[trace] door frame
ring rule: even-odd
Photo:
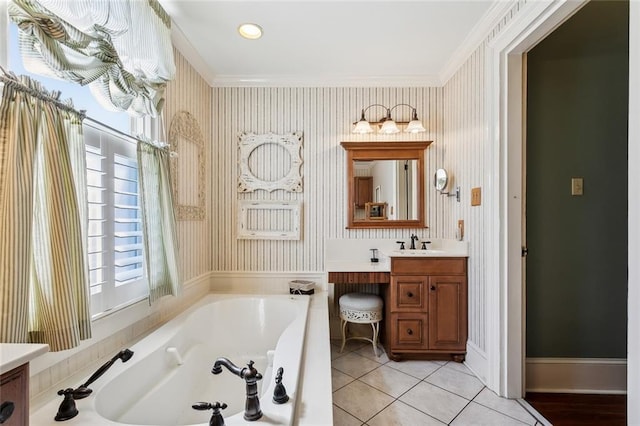
[[[485,162],[490,166],[484,178],[488,201],[484,219],[488,231],[485,243],[490,259],[496,259],[487,263],[486,273],[487,293],[487,354],[488,360],[487,385],[501,396],[512,398],[520,398],[524,395],[525,315],[524,271],[522,258],[524,202],[523,198],[525,126],[525,79],[524,75],[525,53],[533,47],[586,4],[586,0],[571,1],[561,0],[526,3],[500,34],[488,43],[485,60],[485,70],[487,93],[485,106],[488,117],[487,135],[488,147],[485,152]]]

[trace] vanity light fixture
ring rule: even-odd
[[[238,26],[238,31],[241,36],[247,39],[253,40],[258,39],[263,36],[263,30],[259,25],[252,23],[245,23]]]
[[[372,124],[380,126],[378,132],[384,134],[393,134],[401,132],[397,125],[407,125],[403,132],[412,133],[419,133],[426,132],[426,130],[417,116],[417,110],[409,104],[401,103],[389,108],[381,104],[373,104],[362,109],[360,120],[354,123],[354,128],[351,132],[358,134],[365,134],[373,132]],[[410,122],[397,122],[392,119],[391,114],[392,111],[399,106],[406,106],[412,109],[412,117]],[[369,109],[375,106],[385,108],[385,116],[376,122],[367,121],[365,117],[365,112]]]

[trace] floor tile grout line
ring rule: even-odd
[[[470,400],[469,400],[467,404],[457,413],[451,421],[446,424],[450,425],[454,422],[456,418],[460,416],[460,414],[474,401]]]
[[[440,420],[406,402],[402,401],[400,398],[420,384],[422,382],[438,388],[468,401],[456,415],[449,424],[450,424],[473,402],[496,413],[517,421],[521,420],[473,400],[487,387],[485,385],[470,399],[451,390],[425,380],[430,377],[443,368],[447,366],[449,362],[443,364],[435,363],[439,366],[423,378],[417,377],[413,375],[389,365],[391,360],[380,362],[357,352],[367,345],[364,345],[359,348],[342,353],[341,356],[353,353],[361,357],[380,364],[373,369],[357,377],[355,377],[336,368],[336,370],[344,374],[353,379],[353,380],[341,387],[336,389],[335,392],[357,381],[364,385],[376,390],[393,399],[392,401],[377,412],[362,424],[364,425],[390,406],[396,402],[404,404],[411,408],[439,421]],[[400,396],[396,397],[361,380],[365,376],[386,365],[396,371],[419,381],[403,392]],[[451,372],[477,378],[474,374],[469,374],[458,370],[454,368],[448,368]],[[356,416],[337,405],[335,406],[360,421]],[[527,413],[531,415],[532,419],[537,421],[537,418],[527,411]]]
[[[477,394],[472,401],[473,402],[486,408],[503,415],[523,423],[530,425],[530,423],[526,423],[519,419],[511,415],[498,410],[494,408],[477,401],[475,401],[475,399],[482,391]],[[539,420],[538,419],[525,409],[525,411],[531,418],[533,420],[537,422]],[[523,406],[519,404],[518,404],[516,400],[513,400],[521,407]],[[488,389],[488,388],[486,386],[482,389]]]

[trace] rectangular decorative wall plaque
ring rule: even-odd
[[[237,239],[298,240],[301,238],[301,201],[258,201],[238,200],[238,220]]]

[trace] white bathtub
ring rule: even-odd
[[[69,422],[79,424],[176,425],[208,424],[212,411],[196,411],[190,407],[194,402],[225,402],[228,406],[222,413],[227,425],[264,423],[292,425],[299,386],[299,377],[310,298],[306,296],[274,295],[261,296],[249,295],[210,295],[198,304],[161,327],[130,348],[135,354],[126,364],[118,362],[90,387],[95,391],[88,398],[76,401],[79,415]],[[264,416],[256,422],[246,422],[243,418],[246,388],[244,380],[234,375],[225,368],[221,374],[213,375],[210,370],[218,357],[227,357],[239,367],[244,367],[252,359],[255,367],[264,377],[259,383],[260,404]],[[281,405],[273,403],[272,397],[275,384],[273,372],[280,367],[284,368],[283,383],[291,400]],[[39,411],[31,418],[32,424],[44,424],[38,417],[45,416],[48,424],[55,414],[55,408],[52,412]]]

